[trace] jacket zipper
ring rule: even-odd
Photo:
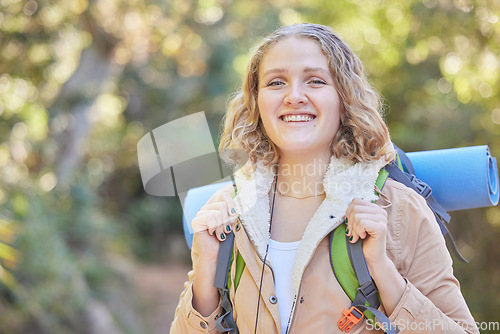
[[[293,302],[287,327],[286,331],[287,332],[282,334],[288,334],[290,328],[293,323],[294,317],[295,316],[296,302],[300,293],[302,285],[302,280],[304,272],[302,272],[302,275],[300,281],[300,285],[298,290],[294,297],[294,302]],[[315,247],[315,251],[316,250],[319,244],[328,234],[332,232],[334,228],[338,227],[338,225],[332,229],[325,235],[320,239],[318,243]],[[313,257],[315,252],[314,252],[312,257],[309,260],[305,266],[304,269],[308,266]]]

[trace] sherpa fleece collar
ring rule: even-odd
[[[379,171],[386,163],[384,159],[374,161],[366,163],[354,163],[348,160],[332,157],[323,180],[326,197],[309,222],[297,251],[292,270],[292,284],[297,294],[304,269],[311,259],[317,246],[325,236],[342,222],[347,208],[351,201],[355,198],[359,198],[369,201],[377,200],[374,190]],[[237,194],[235,198],[236,207],[244,227],[259,256],[264,259],[266,248],[269,241],[270,204],[268,195],[274,179],[274,172],[260,161],[255,172],[248,174],[240,170],[235,173],[235,181],[237,188]]]

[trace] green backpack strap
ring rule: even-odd
[[[353,326],[361,321],[363,315],[375,322],[375,316],[383,323],[388,333],[394,333],[394,327],[386,316],[377,309],[380,305],[380,301],[377,288],[370,275],[362,250],[362,241],[360,240],[354,244],[350,243],[346,235],[346,224],[341,224],[331,233],[330,242],[330,260],[333,272],[339,283],[352,302],[349,310],[343,310],[344,317],[337,323],[341,330],[349,331]],[[376,185],[379,190],[382,189],[389,175],[390,174],[382,168],[376,181]]]
[[[330,260],[333,272],[339,283],[351,301],[354,301],[358,293],[358,289],[361,287],[353,267],[351,263],[351,259],[349,255],[348,247],[346,239],[346,224],[341,224],[331,233],[330,242]],[[365,311],[364,313],[367,318],[373,320],[375,319],[374,315],[369,311]],[[370,306],[370,303],[366,299],[365,305]]]
[[[243,271],[245,267],[245,263],[244,260],[239,252],[237,253],[236,262],[235,277],[234,282],[234,286],[235,292],[238,287]],[[231,266],[228,273],[227,286],[228,291],[231,291],[232,282],[231,277]],[[231,257],[231,263],[232,265],[232,263],[234,259],[234,252],[232,252]]]
[[[243,271],[245,267],[245,263],[244,260],[239,252],[237,252],[236,262],[235,277],[234,282],[235,288],[234,286],[235,292],[238,287]],[[231,277],[231,269],[229,269],[228,273],[227,284],[227,288],[229,292],[231,289],[232,284]],[[231,253],[230,268],[232,267],[231,265],[234,259],[234,247]],[[234,198],[236,195],[236,189],[235,187],[235,191],[232,197]],[[239,223],[241,224],[241,220]]]
[[[380,169],[375,185],[380,191],[384,187],[385,183],[389,176],[389,172],[384,168]],[[396,163],[400,170],[403,170],[403,166],[401,162],[401,160],[399,154],[396,154]],[[378,194],[376,191],[375,193],[378,195]]]

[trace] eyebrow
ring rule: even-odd
[[[330,71],[327,70],[321,67],[306,67],[304,70],[305,73],[314,72],[321,72],[327,75],[331,75]],[[268,74],[275,73],[279,74],[282,73],[286,73],[287,71],[286,69],[280,68],[274,68],[267,71],[263,74],[263,76],[267,76]]]
[[[310,67],[306,67],[304,70],[304,72],[308,73],[309,72],[321,72],[328,75],[331,75],[330,71],[325,69],[321,67],[316,67],[312,68]]]

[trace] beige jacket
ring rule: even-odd
[[[389,318],[393,324],[398,326],[400,333],[479,333],[462,295],[458,282],[453,275],[452,261],[434,217],[422,197],[403,185],[388,179],[376,203],[388,210],[388,220],[387,253],[399,272],[407,280],[407,287],[398,305]],[[351,200],[355,197],[375,201],[374,186],[382,161],[354,164],[341,159],[332,159],[324,179],[326,198],[312,217],[297,251],[292,278],[296,294],[289,333],[343,333],[337,325],[344,309],[349,308],[351,302],[333,274],[330,263],[328,234],[342,222],[344,214]],[[243,173],[236,173],[235,177],[238,193],[236,200],[241,223],[235,225],[235,251],[240,253],[246,264],[237,291],[230,291],[234,314],[240,333],[254,333],[259,285],[264,255],[269,236],[269,222],[270,212],[268,194],[274,177],[269,169],[259,165],[257,171],[249,176]],[[207,317],[201,316],[192,306],[192,280],[195,273],[191,271],[177,309],[170,333],[217,333],[215,322],[222,312],[220,307]],[[281,333],[281,322],[275,295],[273,272],[269,263],[264,270],[261,300],[258,321],[258,333]],[[349,333],[383,333],[365,319],[352,329]],[[192,261],[197,261],[200,249],[192,248]],[[232,192],[232,187],[221,190]]]

